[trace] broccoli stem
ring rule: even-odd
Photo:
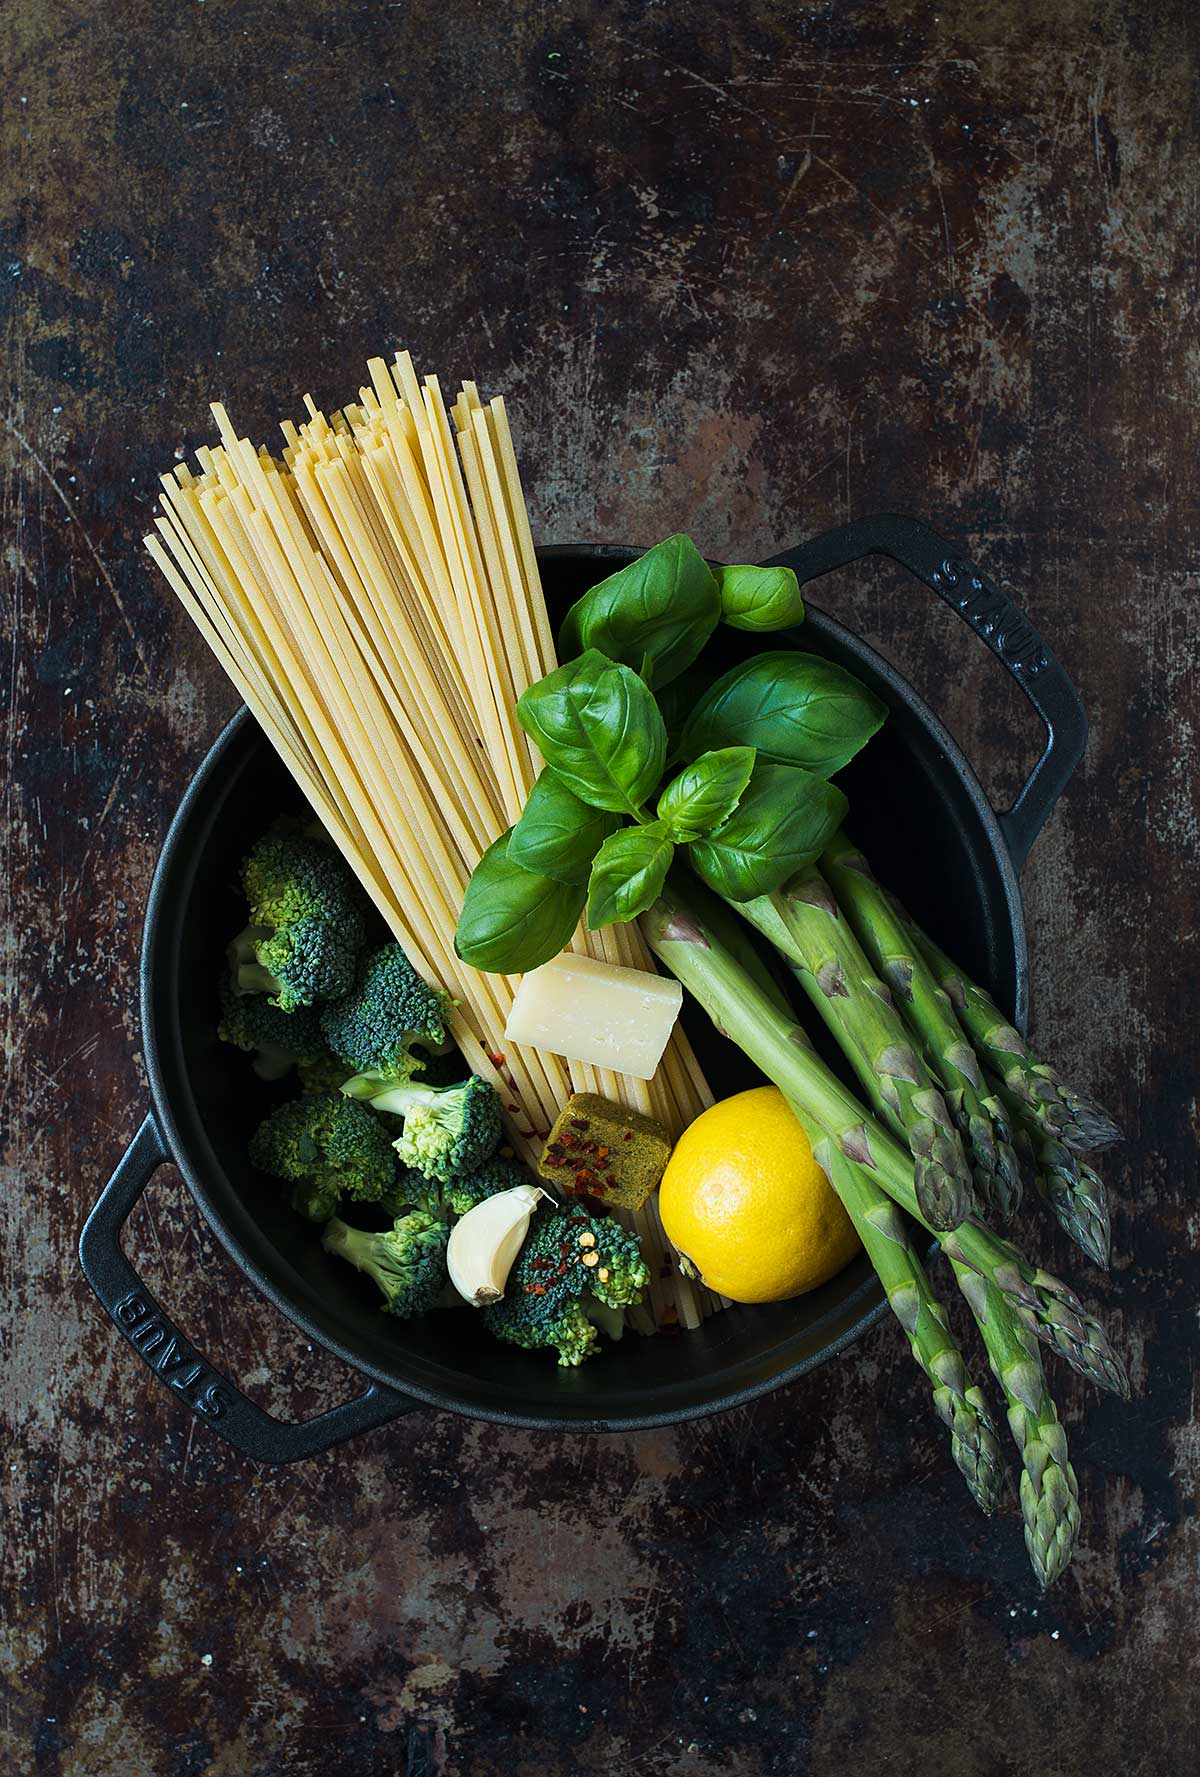
[[[322,1244],[329,1253],[343,1257],[360,1269],[371,1270],[371,1249],[375,1236],[350,1226],[339,1218],[334,1217],[326,1222],[322,1236]]]
[[[616,1341],[622,1337],[625,1325],[625,1310],[602,1302],[590,1291],[585,1291],[580,1299],[587,1318],[603,1333],[611,1340]]]
[[[236,970],[235,985],[238,992],[245,995],[260,993],[274,996],[279,993],[279,982],[269,971],[257,962],[240,964]]]
[[[229,943],[226,950],[235,989],[239,994],[276,993],[278,984],[273,976],[258,963],[258,946],[272,936],[272,928],[252,924],[248,926]]]
[[[295,1065],[295,1057],[283,1049],[273,1045],[263,1044],[258,1048],[252,1064],[254,1073],[265,1082],[275,1082],[285,1077]]]
[[[272,928],[250,924],[227,945],[227,954],[231,967],[235,970],[244,964],[256,962],[258,945],[272,936]]]
[[[393,1084],[381,1092],[354,1090],[359,1081],[370,1081],[370,1075],[358,1075],[352,1080],[346,1082],[342,1089],[347,1096],[367,1099],[374,1110],[405,1117],[414,1109],[424,1107],[434,1102],[438,1094],[438,1089],[423,1086],[418,1083]]]

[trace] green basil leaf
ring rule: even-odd
[[[665,540],[590,589],[568,612],[559,634],[559,656],[566,661],[592,647],[638,671],[646,671],[648,683],[660,688],[680,674],[699,654],[720,618],[720,599],[715,578],[690,538],[677,534]]]
[[[586,885],[593,857],[604,841],[619,825],[619,816],[582,802],[548,766],[540,774],[511,833],[507,851],[508,861],[563,883]]]
[[[525,692],[517,704],[518,720],[540,749],[548,765],[580,799],[592,807],[635,816],[662,776],[666,753],[666,731],[653,696],[636,672],[591,648],[576,660],[555,670]]]
[[[559,883],[548,876],[527,870],[509,860],[506,852],[511,830],[491,845],[470,877],[456,931],[455,948],[461,960],[484,971],[511,974],[532,970],[560,953],[573,937],[587,896],[584,886]]]
[[[721,606],[721,620],[736,628],[757,632],[767,632],[798,626],[804,619],[804,607],[796,574],[790,568],[734,565],[716,569]]]
[[[739,746],[703,753],[667,785],[659,797],[657,811],[658,819],[665,823],[673,840],[682,843],[692,841],[711,831],[733,813],[750,780],[755,762],[755,750],[751,747]]]
[[[721,677],[699,702],[683,729],[678,750],[687,759],[704,751],[733,744],[753,745],[763,761],[800,767],[826,778],[841,769],[879,729],[886,717],[886,708],[877,697],[845,670],[813,654],[781,650],[752,657]]]
[[[702,879],[723,896],[739,903],[772,892],[798,870],[814,862],[841,824],[848,805],[839,788],[802,769],[759,760],[736,810],[719,828],[689,847],[689,861]]]
[[[594,861],[588,890],[587,923],[593,931],[610,924],[632,920],[652,905],[659,895],[674,854],[674,846],[664,824],[658,821],[647,824],[621,828],[605,841]]]

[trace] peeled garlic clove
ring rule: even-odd
[[[548,1194],[532,1184],[497,1193],[471,1208],[451,1229],[447,1250],[447,1265],[452,1286],[470,1305],[478,1307],[501,1299],[510,1270],[523,1244],[531,1217],[539,1201]]]

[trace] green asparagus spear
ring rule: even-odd
[[[855,938],[820,872],[814,868],[800,872],[773,895],[738,904],[737,909],[784,954],[811,1000],[833,1032],[866,1089],[880,1105],[886,1121],[908,1145],[912,1154],[915,1188],[926,1222],[937,1228],[956,1227],[972,1207],[971,1174],[946,1102],[924,1060],[916,1052],[909,1032]]]
[[[1095,1385],[1126,1400],[1131,1395],[1127,1371],[1101,1322],[1088,1310],[1064,1281],[1034,1265],[1012,1244],[977,1224],[968,1222],[939,1238],[946,1254],[973,1269],[980,1278],[1000,1289],[1031,1334],[1058,1352],[1076,1370]]]
[[[1060,1225],[1093,1263],[1106,1270],[1110,1264],[1111,1228],[1107,1193],[1103,1181],[1087,1161],[1075,1154],[1058,1138],[1048,1133],[1035,1119],[1026,1119],[1021,1104],[1008,1090],[996,1084],[996,1093],[1011,1113],[1015,1126],[1021,1129],[1036,1163],[1035,1190]]]
[[[952,1116],[966,1144],[976,1195],[982,1207],[1009,1221],[1020,1200],[1020,1172],[1008,1138],[1008,1121],[995,1096],[986,1089],[976,1054],[957,1019],[946,992],[940,987],[907,926],[874,878],[865,857],[840,833],[821,856],[821,870],[872,966],[889,987],[900,1014],[909,1025],[944,1093]]]
[[[1068,1455],[1066,1438],[1046,1383],[1038,1352],[1014,1317],[1007,1303],[994,1286],[988,1285],[974,1311],[995,1377],[1005,1393],[1010,1429],[1022,1457],[1020,1493],[1026,1547],[1037,1579],[1045,1589],[1062,1573],[1070,1559],[1080,1523],[1076,1477]]]
[[[1023,1192],[1035,1190],[1038,1167],[1035,1145],[1029,1130],[1020,1119],[1013,1121],[1010,1127],[1010,1140],[1019,1165]]]
[[[997,1219],[1006,1226],[1011,1221],[1021,1206],[1024,1189],[1024,1175],[1019,1157],[1013,1143],[1013,1125],[1011,1117],[993,1090],[989,1090],[986,1081],[982,1101],[985,1112],[994,1127],[999,1161],[995,1176],[995,1202]],[[952,1115],[957,1115],[953,1099],[948,1095]]]
[[[952,1456],[977,1504],[988,1515],[995,1510],[1003,1484],[1004,1463],[996,1431],[981,1390],[972,1383],[961,1353],[951,1333],[945,1308],[934,1294],[909,1236],[909,1225],[898,1208],[872,1180],[862,1166],[850,1162],[831,1140],[794,1105],[799,1120],[806,1128],[813,1151],[850,1216],[886,1292],[889,1304],[908,1337],[913,1356],[932,1384],[935,1409],[950,1431]]]
[[[1098,1267],[1108,1270],[1111,1260],[1111,1225],[1107,1191],[1103,1181],[1087,1161],[1080,1158],[1074,1179],[1068,1179],[1058,1170],[1043,1168],[1037,1174],[1035,1187],[1039,1196],[1067,1234]]]
[[[1060,1097],[1074,1121],[1081,1137],[1079,1152],[1097,1152],[1105,1150],[1122,1139],[1122,1132],[1111,1116],[1096,1102],[1060,1080],[1058,1086]]]
[[[1109,1146],[1121,1136],[1118,1127],[1101,1107],[1069,1087],[1063,1087],[1053,1069],[1036,1058],[1022,1035],[1006,1020],[987,993],[972,982],[914,922],[908,921],[912,934],[953,1006],[982,1063],[995,1072],[1011,1094],[1046,1131],[1078,1154]]]

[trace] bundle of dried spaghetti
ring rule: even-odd
[[[482,853],[517,819],[542,762],[514,717],[518,696],[557,664],[504,402],[485,404],[466,382],[449,414],[435,377],[419,382],[406,353],[391,367],[377,358],[357,401],[326,417],[306,396],[307,420],[284,423],[280,457],[237,436],[221,406],[213,406],[222,444],[196,452],[199,474],[182,465],[161,478],[164,497],[146,546],[415,966],[457,1000],[453,1031],[470,1066],[500,1090],[514,1144],[530,1159],[572,1089],[592,1090],[657,1116],[675,1136],[712,1100],[685,1036],[677,1031],[652,1082],[636,1081],[502,1040],[517,980],[471,970],[454,953],[454,931],[468,880]],[[717,1300],[678,1272],[652,1202],[636,1221],[652,1271],[651,1308],[656,1323],[696,1326]],[[652,967],[636,926],[579,932],[574,946],[614,963]]]

